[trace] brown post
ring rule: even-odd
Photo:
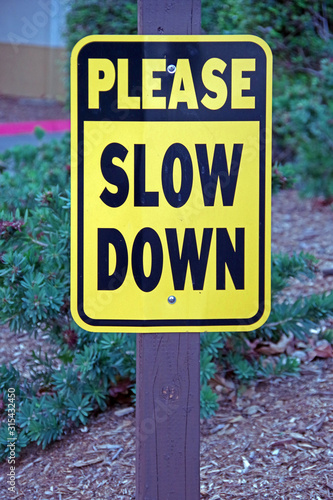
[[[137,401],[136,418],[137,432],[136,447],[136,500],[199,500],[200,496],[200,333],[162,334],[145,334],[137,334]],[[138,34],[201,34],[201,0],[138,0]]]
[[[172,35],[180,35],[201,34],[201,0],[138,0],[138,33],[155,35],[159,34]]]

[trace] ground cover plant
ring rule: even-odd
[[[18,407],[17,453],[32,440],[45,447],[73,425],[85,424],[90,414],[105,410],[119,394],[133,390],[135,383],[135,335],[119,334],[95,334],[81,330],[72,320],[69,310],[69,137],[61,141],[29,148],[19,147],[5,153],[2,157],[3,170],[0,179],[0,188],[4,196],[0,214],[0,321],[16,332],[23,329],[34,335],[47,335],[49,347],[46,352],[32,352],[30,359],[30,378],[25,378],[9,363],[0,367],[0,386],[3,412],[8,401],[8,387],[15,387]],[[242,382],[257,378],[288,375],[298,372],[299,360],[291,356],[269,357],[262,354],[252,355],[251,346],[255,341],[267,342],[273,347],[290,334],[304,338],[318,321],[330,314],[333,308],[333,294],[303,298],[293,303],[280,302],[279,295],[287,285],[289,278],[302,273],[314,273],[315,261],[310,255],[302,254],[289,256],[280,254],[273,256],[272,266],[273,308],[268,322],[255,332],[239,335],[224,333],[203,334],[201,338],[201,412],[203,417],[210,417],[217,409],[217,394],[213,389],[212,381],[218,371],[228,372]],[[0,431],[0,447],[3,458],[7,453],[8,426],[3,426]],[[274,175],[274,189],[281,185],[281,176]]]
[[[85,424],[90,415],[105,410],[122,392],[134,395],[135,375],[135,336],[122,334],[93,334],[82,330],[73,323],[69,310],[69,136],[60,141],[37,147],[18,147],[1,155],[0,189],[1,193],[0,220],[0,323],[9,324],[13,331],[26,330],[32,335],[47,336],[47,350],[31,353],[29,378],[25,377],[8,362],[0,367],[1,417],[5,416],[9,399],[8,388],[15,387],[18,409],[16,453],[33,440],[44,447],[74,425]],[[332,16],[331,7],[323,8],[321,3],[308,1],[286,2],[227,2],[221,7],[218,1],[204,0],[203,5],[203,26],[206,32],[233,33],[241,31],[260,35],[271,44],[276,60],[275,71],[273,192],[288,187],[295,179],[308,194],[323,195],[328,202],[332,194],[333,176],[332,159],[332,61],[329,56]],[[201,411],[204,418],[216,412],[218,395],[214,389],[214,378],[219,374],[237,380],[240,387],[253,379],[298,374],[300,362],[298,358],[285,355],[283,347],[291,336],[307,341],[313,328],[333,312],[333,293],[303,297],[291,302],[282,297],[290,279],[298,275],[315,273],[316,260],[308,254],[291,255],[275,254],[272,260],[272,281],[273,299],[272,312],[266,324],[256,331],[244,334],[212,333],[201,336]],[[100,1],[76,0],[68,17],[68,49],[85,34],[100,33],[135,33],[135,2],[123,1],[112,7]],[[0,427],[0,458],[7,455],[8,426]],[[327,340],[333,341],[328,331]]]

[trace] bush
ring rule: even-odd
[[[271,47],[274,57],[273,142],[273,162],[279,165],[290,164],[286,168],[290,172],[294,164],[303,191],[311,195],[320,195],[329,200],[332,196],[332,128],[333,118],[331,93],[332,87],[332,61],[328,58],[332,55],[333,44],[331,32],[333,24],[333,5],[315,0],[277,1],[259,2],[252,0],[227,0],[221,4],[218,0],[202,0],[202,26],[205,33],[232,34],[247,33],[262,37]],[[124,0],[106,4],[100,0],[76,0],[72,5],[67,17],[67,46],[69,53],[77,41],[84,36],[92,34],[136,34],[136,12],[137,6],[135,0]]]
[[[273,161],[280,164],[289,163],[288,170],[294,163],[294,169],[301,183],[302,191],[312,196],[322,196],[330,201],[333,191],[333,164],[332,160],[333,128],[332,89],[333,63],[331,57],[333,46],[332,32],[333,22],[333,5],[311,0],[257,2],[253,0],[231,1],[227,0],[220,9],[216,1],[207,2],[206,13],[208,17],[205,24],[208,30],[223,33],[248,33],[262,37],[271,47],[274,59],[273,110]]]
[[[318,196],[322,196],[328,200],[333,200],[333,60],[323,59],[321,63],[320,70],[316,75],[312,76],[308,88],[298,89],[298,98],[296,103],[294,100],[294,108],[290,116],[290,122],[296,143],[295,171],[300,181],[300,187],[305,194]]]
[[[301,78],[294,83],[286,78],[280,82],[285,90],[274,100],[275,118],[275,128],[276,148],[275,155],[283,162],[287,162],[285,167],[287,171],[293,170],[293,174],[302,192],[307,195],[314,196],[322,196],[329,201],[333,195],[333,89],[333,61],[328,59],[322,59],[319,71],[314,75]]]
[[[17,147],[10,152],[3,153],[2,159],[7,168],[0,177],[0,187],[4,201],[0,213],[0,300],[1,306],[0,321],[10,321],[10,326],[14,331],[24,328],[33,333],[39,329],[60,331],[65,324],[67,329],[70,322],[68,306],[69,302],[69,190],[69,137],[66,136],[63,141],[37,147]]]
[[[318,69],[320,59],[331,56],[332,50],[331,32],[333,24],[333,6],[328,3],[324,4],[318,0],[275,1],[261,2],[253,0],[226,0],[222,3],[217,0],[202,0],[202,26],[205,33],[223,34],[238,33],[254,34],[265,39],[272,49],[278,66],[282,64],[287,70],[296,73],[302,72],[306,69]],[[68,50],[71,51],[74,46],[82,37],[93,34],[135,34],[137,30],[137,2],[133,0],[120,0],[106,3],[101,0],[74,0],[71,4],[67,17],[66,37]]]
[[[69,142],[66,136],[62,142],[33,148],[16,148],[3,154],[2,161],[7,167],[0,177],[0,185],[4,201],[0,217],[0,323],[9,322],[12,330],[24,329],[31,333],[47,335],[50,341],[46,352],[33,352],[30,357],[30,380],[25,379],[10,365],[0,367],[0,389],[4,406],[7,400],[6,389],[12,385],[16,388],[18,411],[18,439],[17,452],[32,440],[44,447],[74,425],[84,424],[92,412],[103,411],[119,393],[131,391],[135,381],[135,335],[90,333],[82,330],[73,322],[69,310],[69,199],[68,194],[69,172]],[[259,339],[277,342],[285,332],[291,332],[299,336],[308,334],[314,323],[332,311],[332,295],[305,299],[292,304],[274,302],[270,319],[258,331],[245,334],[214,333],[201,335],[201,409],[203,417],[209,417],[217,408],[217,396],[211,388],[211,382],[218,370],[227,370],[241,380],[295,373],[298,368],[297,362],[289,357],[284,360],[267,360],[265,356],[254,358],[247,343]],[[273,295],[277,298],[293,275],[313,272],[314,264],[312,257],[302,255],[290,257],[279,255],[273,258]],[[0,429],[0,448],[3,458],[9,450],[5,446],[7,433],[6,426]],[[281,185],[281,174],[275,176],[275,189]]]
[[[117,2],[106,2],[102,0],[74,0],[71,4],[66,20],[66,31],[67,49],[70,52],[76,43],[85,36],[96,34],[135,34],[137,31],[137,2],[134,0],[117,0]]]
[[[276,73],[280,74],[281,66],[285,71],[297,74],[306,70],[318,69],[320,59],[327,57],[332,53],[332,45],[331,32],[333,25],[333,5],[329,3],[324,4],[318,0],[269,0],[265,2],[254,0],[227,0],[219,10],[217,20],[217,28],[220,33],[245,33],[257,35],[265,40],[272,49],[276,65]],[[209,3],[215,5],[215,1]]]
[[[69,310],[69,136],[62,141],[38,147],[16,148],[2,155],[3,171],[0,175],[0,186],[3,201],[0,211],[0,323],[9,323],[13,331],[24,329],[38,336],[42,331],[50,340],[46,352],[30,353],[30,380],[25,379],[12,365],[1,365],[0,370],[1,407],[5,412],[8,402],[8,387],[16,387],[18,416],[16,453],[33,440],[44,447],[74,425],[85,424],[91,413],[104,410],[121,392],[130,393],[135,381],[135,336],[122,334],[96,334],[83,331],[72,320]],[[305,171],[307,184],[311,174],[316,192],[322,192],[319,178],[323,178],[329,190],[322,194],[330,196],[332,180],[330,166],[332,118],[332,61],[324,59],[319,68],[318,61],[329,50],[327,40],[332,10],[330,5],[322,12],[320,3],[307,1],[258,3],[251,0],[226,2],[221,7],[217,0],[204,0],[203,5],[203,25],[207,31],[238,32],[243,30],[264,36],[277,52],[278,97],[275,105],[276,151],[281,160],[297,158],[297,173]],[[272,261],[272,280],[273,300],[272,311],[267,323],[256,331],[232,335],[228,332],[201,334],[201,413],[206,419],[217,410],[218,398],[212,387],[217,372],[222,370],[243,382],[258,378],[296,374],[299,368],[299,361],[287,356],[271,356],[254,353],[253,346],[261,342],[276,344],[291,333],[297,338],[307,338],[315,324],[333,312],[333,294],[303,298],[293,303],[283,301],[281,294],[292,276],[315,272],[315,263],[311,256],[301,254],[292,256],[274,255]],[[78,0],[73,2],[68,18],[68,46],[69,50],[83,36],[94,33],[135,33],[135,1],[106,4],[100,0],[90,1]],[[273,172],[273,192],[291,184],[290,167],[276,163]],[[0,429],[0,457],[4,458],[8,452],[8,428],[4,424]],[[296,81],[291,74],[295,67],[304,74]],[[319,161],[319,168],[314,175],[310,166]]]

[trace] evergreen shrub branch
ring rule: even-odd
[[[16,147],[1,156],[0,189],[1,195],[0,218],[0,323],[8,323],[13,331],[25,330],[35,335],[48,335],[50,347],[47,352],[32,352],[30,362],[30,376],[27,380],[11,364],[0,366],[0,414],[5,415],[9,387],[15,387],[18,407],[18,417],[16,453],[33,440],[45,447],[74,426],[86,423],[90,413],[105,410],[120,387],[131,388],[135,380],[135,335],[115,334],[97,334],[84,331],[73,323],[69,310],[69,134],[62,141],[34,146]],[[273,192],[292,185],[294,176],[308,192],[330,197],[332,192],[332,63],[331,58],[333,9],[327,5],[323,14],[322,2],[302,0],[277,4],[250,0],[229,1],[203,0],[203,28],[210,33],[252,33],[265,38],[271,46],[275,57],[273,151],[276,162],[273,168]],[[316,262],[311,256],[304,254],[288,256],[279,254],[272,257],[272,311],[266,325],[253,332],[234,334],[226,332],[201,334],[201,409],[203,418],[211,416],[218,407],[218,395],[212,390],[214,378],[220,370],[243,382],[268,377],[295,374],[299,368],[298,361],[285,355],[272,357],[253,355],[249,346],[256,341],[278,342],[285,334],[301,338],[309,336],[314,325],[333,313],[332,294],[302,298],[294,303],[283,301],[281,297],[291,278],[316,272]],[[134,33],[136,29],[136,1],[130,0],[107,5],[100,0],[77,0],[71,7],[67,21],[67,44],[69,51],[82,36],[97,33]],[[4,424],[0,429],[0,457],[5,458],[8,430]],[[325,14],[325,24],[319,21]]]
[[[85,423],[92,412],[105,410],[117,391],[113,389],[122,384],[129,389],[135,380],[135,335],[117,334],[98,334],[84,331],[73,323],[69,310],[69,212],[70,204],[68,191],[69,177],[69,149],[68,136],[62,142],[33,148],[17,148],[4,154],[2,160],[6,167],[0,175],[0,186],[4,202],[0,209],[0,322],[9,324],[13,331],[25,330],[36,335],[47,334],[52,345],[51,352],[32,352],[30,362],[30,377],[28,381],[10,365],[0,367],[0,388],[4,405],[6,400],[6,388],[16,385],[19,409],[17,453],[32,440],[45,447],[72,426]],[[227,370],[243,381],[264,377],[295,373],[298,369],[297,361],[287,357],[281,358],[275,363],[266,362],[264,357],[257,359],[248,355],[245,341],[257,338],[278,341],[283,334],[292,332],[296,336],[308,335],[315,322],[332,313],[332,294],[301,299],[292,304],[274,300],[271,315],[267,323],[257,331],[244,334],[210,333],[201,335],[201,401],[202,417],[209,417],[218,407],[217,396],[210,385],[218,370]],[[273,297],[278,298],[292,276],[313,274],[316,270],[316,263],[312,256],[302,254],[289,256],[281,254],[272,255],[272,279]],[[6,427],[0,429],[0,454],[6,456]]]

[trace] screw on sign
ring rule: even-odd
[[[111,36],[94,36],[83,39],[74,48],[72,56],[72,228],[71,305],[73,315],[80,327],[97,332],[137,332],[137,499],[199,500],[199,332],[254,330],[267,319],[270,307],[270,196],[272,60],[270,50],[262,40],[251,36],[227,36],[175,35],[175,29],[180,30],[179,16],[188,21],[199,6],[198,0],[189,0],[173,6],[177,28],[172,27],[168,8],[164,25],[160,16],[163,2],[139,2],[139,28],[165,35]]]

